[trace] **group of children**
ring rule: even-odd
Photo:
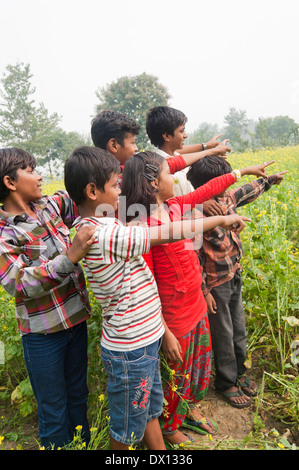
[[[164,450],[165,443],[178,444],[190,439],[181,428],[189,428],[199,433],[217,433],[217,424],[201,415],[197,404],[206,394],[209,384],[213,349],[216,373],[215,388],[220,397],[233,406],[241,408],[251,403],[251,396],[257,393],[256,384],[245,375],[246,339],[245,318],[242,306],[240,264],[242,250],[239,235],[248,219],[237,214],[236,208],[252,201],[274,184],[282,182],[284,172],[267,177],[265,170],[272,162],[233,171],[225,157],[230,148],[225,141],[218,143],[219,135],[204,144],[184,146],[186,117],[180,111],[160,105],[147,113],[147,134],[157,150],[137,153],[136,140],[140,127],[128,116],[112,111],[100,112],[92,122],[91,133],[94,147],[78,147],[65,162],[65,190],[51,196],[42,196],[41,187],[42,178],[36,173],[36,159],[22,149],[0,149],[0,199],[3,205],[0,211],[0,283],[15,299],[17,320],[22,339],[26,366],[38,405],[39,437],[44,448],[61,447],[72,440],[75,427],[81,425],[83,438],[89,442],[89,428],[87,418],[87,334],[86,321],[91,314],[81,261],[91,288],[102,309],[101,357],[107,373],[111,450],[127,449],[131,442],[144,441],[149,450]],[[160,346],[172,372],[172,383],[161,383],[159,350]],[[261,178],[233,190],[225,191],[244,175],[255,175]],[[201,247],[195,252],[192,239],[202,235]],[[123,215],[119,210],[120,194],[127,204]],[[74,224],[77,231],[71,244],[70,229]]]

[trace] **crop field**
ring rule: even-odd
[[[243,297],[248,333],[248,349],[247,366],[258,373],[260,389],[256,402],[255,418],[250,438],[254,439],[258,448],[291,448],[286,439],[271,439],[270,444],[262,432],[264,415],[270,414],[279,423],[283,423],[298,436],[299,424],[299,379],[298,375],[299,353],[299,228],[299,146],[268,149],[231,155],[228,159],[234,169],[268,161],[275,160],[274,164],[268,167],[267,174],[273,174],[279,171],[288,170],[281,185],[275,185],[255,201],[239,209],[239,214],[248,216],[251,220],[241,235],[244,252],[242,261],[243,271]],[[0,286],[0,448],[27,448],[24,427],[29,420],[36,420],[36,405],[27,375],[23,359],[21,341],[17,330],[14,309],[14,301]],[[106,378],[100,358],[101,312],[90,292],[93,315],[89,321],[89,363],[88,376],[90,392],[89,409],[92,437],[90,448],[108,448],[109,443],[108,432],[109,419],[106,388]],[[63,181],[52,181],[44,184],[44,194],[51,194],[63,187]],[[71,446],[74,450],[84,448],[78,428],[78,435]],[[240,448],[247,448],[244,442]],[[246,182],[254,177],[247,177]]]

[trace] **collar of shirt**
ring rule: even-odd
[[[24,212],[20,214],[10,213],[5,211],[3,205],[0,208],[0,220],[1,220],[6,223],[12,224],[16,224],[20,222],[29,222],[31,218],[28,214]],[[32,209],[33,209],[35,213],[37,213],[44,209],[47,205],[47,201],[43,198],[35,202],[31,202]],[[36,224],[36,219],[34,219],[34,220]]]

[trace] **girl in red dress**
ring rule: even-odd
[[[203,418],[196,405],[207,393],[211,369],[211,343],[206,302],[201,288],[202,282],[202,270],[191,239],[152,247],[148,258],[158,286],[166,330],[163,340],[162,349],[172,372],[165,382],[164,391],[166,406],[160,421],[165,440],[172,444],[178,444],[186,441],[186,435],[179,430],[182,425],[202,433],[214,434],[217,430],[217,425],[211,420]],[[184,196],[173,197],[173,178],[166,160],[155,152],[139,152],[125,164],[121,188],[122,196],[126,196],[126,206],[128,210],[134,204],[139,204],[149,226],[166,224],[170,221],[181,220],[187,212],[225,190],[236,181],[236,175],[240,175],[240,170],[215,178],[199,188]],[[226,227],[235,223],[223,216],[203,218],[203,232],[210,229],[205,227],[207,219],[216,226],[221,225]],[[241,174],[263,174],[264,165],[242,169]],[[239,231],[245,227],[236,224]]]

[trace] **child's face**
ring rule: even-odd
[[[23,201],[27,203],[38,200],[42,197],[42,176],[37,173],[36,170],[31,168],[30,166],[25,169],[17,169],[17,181],[14,181],[14,185],[18,194],[20,195]]]
[[[185,139],[187,138],[187,135],[185,131],[185,124],[186,123],[182,124],[174,130],[174,134],[173,136],[169,134],[168,133],[169,143],[173,151],[183,148]]]
[[[124,165],[128,160],[130,158],[137,153],[138,149],[136,142],[137,138],[137,134],[128,133],[126,137],[124,138],[123,145],[118,144],[117,149],[115,156],[119,161],[121,165]]]
[[[169,165],[168,165],[166,160],[165,160],[162,165],[159,175],[158,186],[158,197],[159,201],[163,202],[172,197],[173,197],[174,193],[174,180],[173,176],[170,172]]]
[[[115,211],[117,211],[119,199],[120,192],[121,192],[118,186],[118,174],[112,174],[109,180],[105,183],[104,187],[104,191],[98,190],[97,191],[97,201],[98,205],[107,205],[112,207],[115,213]],[[105,210],[104,206],[102,210]]]

